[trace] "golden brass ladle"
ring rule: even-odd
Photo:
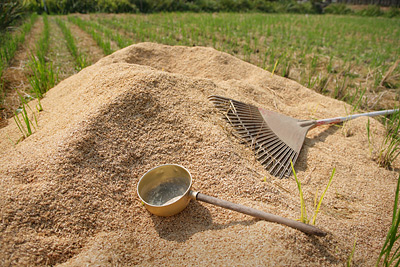
[[[279,216],[268,213],[248,207],[202,194],[191,190],[192,182],[192,177],[188,170],[181,166],[173,164],[168,164],[156,167],[145,173],[141,178],[137,186],[137,192],[139,197],[143,202],[146,208],[153,214],[159,216],[172,216],[182,211],[189,203],[191,199],[198,200],[221,207],[249,215],[260,219],[285,225],[301,231],[307,234],[319,236],[326,236],[325,232],[314,226]]]

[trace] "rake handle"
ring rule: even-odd
[[[196,192],[196,199],[204,202],[235,211],[255,217],[260,219],[285,225],[290,227],[301,231],[307,234],[319,236],[325,236],[327,233],[314,226],[303,223],[276,215],[268,213],[238,204],[223,200]]]
[[[339,117],[326,119],[316,120],[315,122],[315,126],[317,126],[329,124],[336,124],[342,122],[348,121],[362,116],[367,116],[372,117],[381,115],[385,115],[392,114],[399,111],[399,109],[390,109],[392,110],[387,110],[371,112],[367,113],[357,114],[351,115],[344,117]]]

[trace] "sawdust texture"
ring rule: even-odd
[[[63,81],[49,91],[42,101],[43,111],[37,114],[38,126],[31,136],[14,145],[21,135],[14,122],[0,130],[0,265],[55,265],[72,266],[95,265],[128,265],[259,266],[344,266],[356,241],[353,263],[357,266],[370,266],[375,263],[390,224],[399,161],[394,172],[380,168],[372,158],[366,130],[367,118],[358,118],[341,127],[335,126],[320,126],[309,132],[296,165],[298,176],[302,181],[309,216],[311,216],[315,191],[322,192],[328,182],[332,169],[337,168],[333,182],[326,195],[315,225],[328,233],[327,237],[313,237],[288,227],[260,220],[208,204],[193,201],[180,214],[166,218],[151,215],[140,202],[136,192],[137,181],[146,171],[161,164],[172,163],[183,165],[191,172],[194,180],[193,187],[202,193],[293,219],[300,218],[300,203],[294,177],[280,180],[270,175],[254,157],[252,151],[235,138],[231,129],[206,97],[214,94],[232,98],[297,118],[319,119],[346,115],[350,108],[342,102],[322,96],[290,80],[279,77],[227,54],[205,47],[175,47],[149,43],[140,43],[118,51]],[[375,119],[370,120],[374,143],[378,143],[384,134],[383,126]],[[36,103],[30,102],[33,111]]]

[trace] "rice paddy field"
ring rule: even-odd
[[[32,15],[23,24],[1,37],[1,94],[0,99],[3,123],[5,119],[14,115],[16,110],[21,104],[21,95],[26,98],[41,97],[54,85],[88,65],[95,63],[100,58],[117,50],[138,42],[153,42],[171,45],[196,46],[208,46],[235,56],[278,75],[294,80],[322,94],[348,102],[357,109],[374,110],[393,107],[399,103],[400,69],[400,20],[395,18],[381,18],[326,15],[262,14],[252,13],[248,14],[226,13],[203,14],[185,13],[162,13],[146,15],[125,15],[103,14],[56,16],[42,16]]]

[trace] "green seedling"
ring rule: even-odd
[[[394,205],[391,225],[387,234],[385,242],[382,248],[376,263],[376,266],[399,266],[400,262],[400,246],[398,242],[396,242],[400,237],[398,230],[400,222],[400,210],[398,207],[399,196],[400,184],[400,175],[399,175],[395,194]]]
[[[31,52],[30,60],[29,65],[32,74],[29,78],[29,81],[35,94],[37,98],[43,98],[44,94],[57,83],[58,79],[58,73],[55,72],[51,60],[49,63],[46,59],[46,55],[48,51],[49,43],[49,38],[50,34],[48,18],[47,15],[43,15],[44,30],[41,36],[36,44],[36,48],[35,53]],[[39,110],[43,110],[40,101],[39,103]]]
[[[31,135],[32,133],[32,127],[34,128],[35,127],[32,122],[29,118],[28,113],[26,107],[28,107],[31,111],[33,115],[36,125],[37,127],[37,119],[34,113],[23,96],[22,95],[18,93],[20,97],[21,102],[22,106],[21,108],[14,112],[15,113],[14,120],[16,124],[23,136],[23,139]],[[18,113],[21,113],[22,121],[22,123],[20,119]]]
[[[300,196],[301,212],[301,214],[300,221],[304,223],[308,223],[309,221],[307,215],[306,208],[303,195],[303,192],[301,188],[301,182],[298,180],[297,175],[294,168],[292,161],[291,160],[291,165],[295,179],[296,183],[297,184]]]
[[[319,191],[316,191],[314,205],[314,215],[312,219],[312,224],[315,225],[316,218],[320,210],[321,205],[324,197],[326,193],[332,182],[333,177],[335,173],[336,169],[334,168],[332,172],[331,176],[327,185],[317,204],[316,199],[317,201],[317,192]]]
[[[304,199],[300,181],[297,177],[294,167],[292,162],[291,161],[291,166],[299,192],[300,196],[301,212],[301,216],[299,220],[304,223],[309,223],[310,221],[308,218]],[[311,221],[311,224],[315,225],[316,219],[321,207],[323,199],[326,193],[332,182],[333,177],[335,173],[335,168],[334,168],[328,183],[323,193],[317,202],[318,196],[318,189],[316,192],[314,200],[314,214]]]
[[[275,64],[271,73],[271,78],[273,76],[278,64],[279,60],[280,59],[276,60]]]
[[[346,266],[349,267],[353,266],[352,265],[353,258],[356,246],[356,242],[357,240],[356,238],[353,244],[353,247],[348,259],[347,262]]]
[[[398,111],[385,120],[386,134],[383,140],[379,150],[378,157],[378,163],[383,167],[387,168],[391,168],[392,164],[400,154],[400,111]]]
[[[70,16],[69,18],[68,16],[69,22],[70,21],[75,24],[80,28],[91,35],[98,45],[102,48],[105,55],[110,55],[113,51],[111,48],[110,40],[103,37],[104,33],[102,32],[100,27],[96,27],[97,23],[92,23],[88,21],[85,21],[78,17],[74,16]]]
[[[76,70],[80,70],[86,67],[88,64],[86,61],[86,57],[80,52],[79,52],[77,47],[75,43],[75,40],[70,30],[67,26],[63,20],[57,18],[56,21],[61,30],[62,31],[67,44],[67,46],[70,52],[74,58],[75,60]]]

